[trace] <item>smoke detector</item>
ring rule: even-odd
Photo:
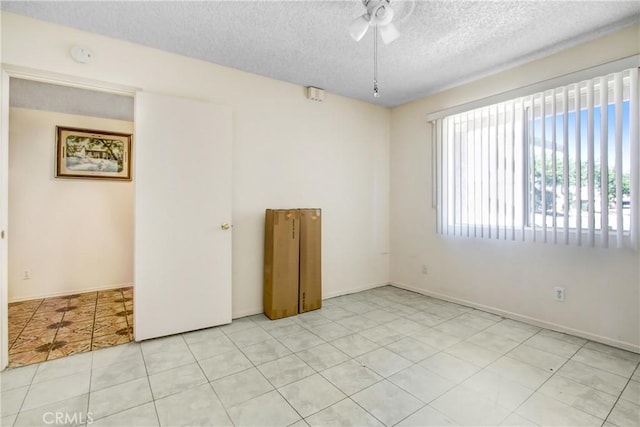
[[[81,46],[76,45],[71,48],[70,53],[71,57],[78,63],[88,63],[92,60],[93,56],[92,52],[89,48]]]

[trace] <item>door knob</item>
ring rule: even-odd
[[[227,223],[223,223],[222,225],[221,223],[221,229],[224,230],[228,230],[230,227],[231,226]]]

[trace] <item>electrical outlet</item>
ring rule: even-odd
[[[31,274],[30,270],[24,270],[23,272],[22,279],[25,280],[30,280],[31,278]]]
[[[428,274],[428,270],[427,265],[422,265],[422,269],[421,270],[423,275],[427,275]]]
[[[563,302],[565,299],[565,288],[556,286],[555,288],[554,286],[554,299],[557,301]]]

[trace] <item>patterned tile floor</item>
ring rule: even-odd
[[[107,291],[91,292],[51,298],[24,301],[9,304],[9,366],[13,367],[31,364],[61,357],[125,343],[132,341],[133,317],[133,288],[122,288]]]

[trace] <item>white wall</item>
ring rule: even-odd
[[[389,148],[390,110],[328,93],[323,104],[307,100],[303,87],[176,55],[8,13],[2,11],[2,59],[4,63],[130,86],[150,91],[208,101],[232,107],[233,116],[233,317],[262,312],[262,280],[264,208],[319,207],[323,209],[323,289],[325,297],[388,283],[389,187]],[[92,64],[77,64],[68,56],[69,48],[75,44],[87,45],[95,52]]]
[[[9,300],[13,301],[33,298],[67,294],[131,284],[133,275],[133,182],[55,178],[55,154],[56,125],[133,133],[133,122],[16,108],[10,108],[9,137]],[[30,270],[31,280],[22,280],[23,270]]]
[[[540,81],[636,54],[640,51],[640,27],[635,26],[551,56],[423,99],[392,110],[391,149],[391,281],[414,290],[476,305],[565,331],[569,331],[636,351],[640,350],[639,273],[638,251],[608,249],[574,248],[551,244],[450,239],[437,235],[435,231],[435,211],[431,206],[431,152],[430,129],[426,120],[427,114]],[[566,286],[566,302],[560,303],[552,300],[552,289],[558,285]],[[422,264],[427,266],[428,274],[422,275]]]

